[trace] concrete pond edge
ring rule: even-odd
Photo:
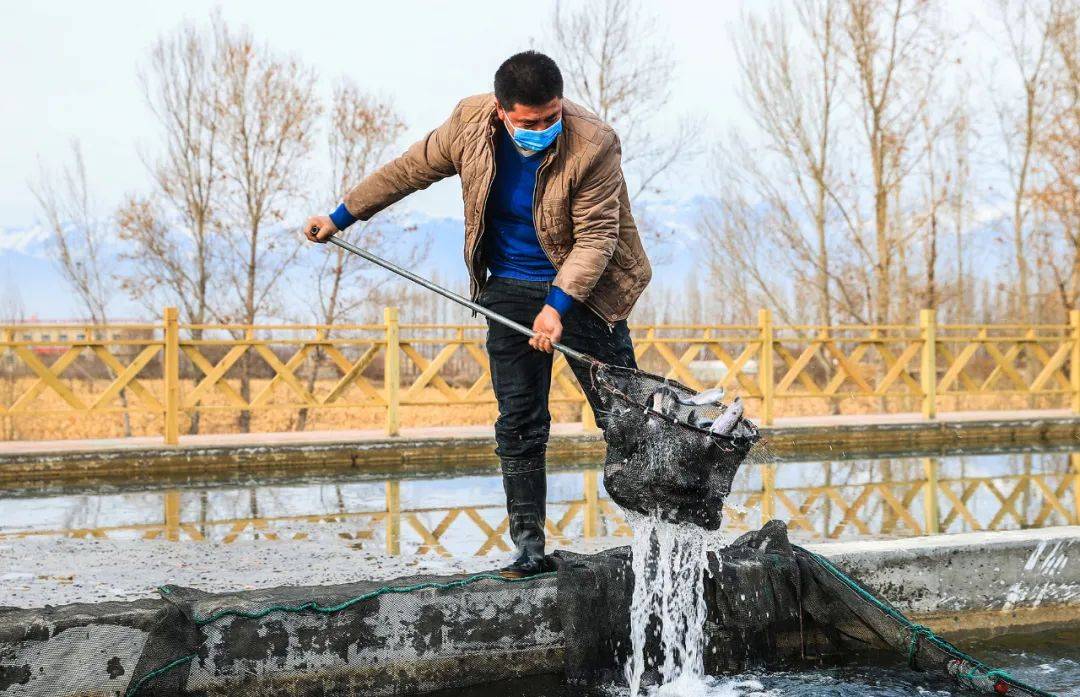
[[[436,689],[444,671],[467,672],[476,683],[507,677],[509,653],[528,675],[560,670],[562,657],[561,629],[556,614],[556,577],[549,576],[526,583],[508,583],[476,575],[413,577],[392,582],[358,582],[326,587],[276,588],[217,594],[188,590],[188,605],[202,618],[228,607],[221,620],[204,625],[197,659],[183,673],[184,684],[172,686],[200,694],[223,694],[252,675],[284,687],[313,674],[364,694],[387,694],[403,685],[418,691]],[[1042,529],[807,545],[915,620],[951,637],[973,632],[1032,631],[1075,625],[1080,617],[1080,525]],[[156,626],[177,621],[178,606],[165,593],[161,598],[125,602],[87,603],[31,609],[0,608],[0,695],[133,694],[132,676],[146,675],[145,656],[167,654],[176,648],[146,646]],[[343,599],[365,598],[361,616],[343,620],[330,613],[302,615],[286,630],[273,608],[297,604],[297,598],[308,598],[326,608]],[[287,660],[271,654],[236,657],[230,652],[230,642],[246,642],[257,636],[263,642],[288,647]],[[399,591],[385,591],[388,586],[415,592],[409,602],[400,602]],[[367,628],[361,642],[355,631],[361,619]],[[456,587],[456,593],[435,593],[434,587]]]

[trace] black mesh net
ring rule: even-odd
[[[624,508],[644,514],[655,514],[663,520],[675,523],[690,523],[709,530],[718,530],[722,521],[722,507],[738,468],[759,436],[757,428],[741,416],[741,404],[734,402],[726,406],[675,381],[633,369],[614,366],[601,366],[594,371],[594,382],[603,402],[603,425],[608,446],[604,477],[605,488],[613,500]]]

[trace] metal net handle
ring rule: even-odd
[[[416,274],[379,257],[335,236],[329,238],[329,242],[424,287],[492,320],[532,338],[538,333],[527,327],[466,298],[461,295],[434,283]],[[552,342],[553,348],[569,357],[594,367],[603,365],[598,359],[556,342]],[[315,227],[314,232],[319,231]]]

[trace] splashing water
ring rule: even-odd
[[[704,589],[704,575],[707,569],[707,546],[718,537],[697,527],[666,523],[654,515],[644,516],[627,511],[627,518],[633,532],[632,553],[634,587],[631,605],[631,641],[633,652],[625,668],[630,697],[638,697],[647,670],[654,668],[659,672],[660,684],[652,694],[656,696],[699,693],[704,686],[704,627],[706,616]],[[659,640],[659,665],[648,665],[646,647],[649,631]]]

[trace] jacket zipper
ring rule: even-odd
[[[537,195],[542,174],[547,166],[554,158],[557,154],[557,150],[549,154],[541,164],[539,168],[534,182],[533,201],[533,210],[534,228],[539,220],[537,204]],[[609,322],[600,312],[587,301],[582,301],[583,305],[594,313],[605,325],[609,329],[609,333],[613,333],[614,329],[614,323]],[[553,258],[538,235],[538,239],[539,245],[544,252],[552,266],[558,270],[558,267]]]

